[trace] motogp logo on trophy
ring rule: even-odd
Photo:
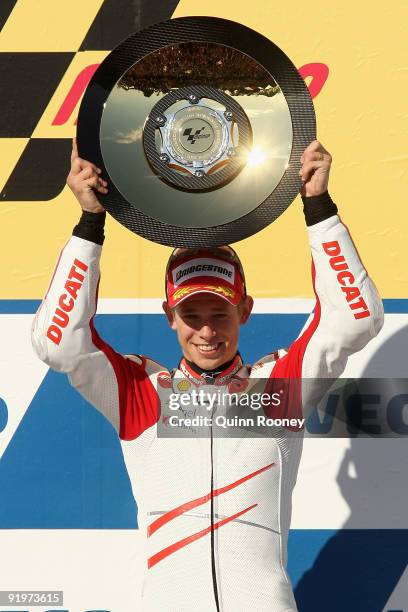
[[[187,136],[187,141],[191,142],[191,144],[195,144],[196,141],[200,139],[206,139],[210,137],[210,134],[204,134],[200,133],[207,128],[204,126],[195,131],[194,134],[191,134],[192,130],[192,128],[186,128],[184,132],[183,131],[183,136]]]

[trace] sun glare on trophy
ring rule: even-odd
[[[265,150],[258,146],[254,146],[249,153],[247,159],[247,165],[250,167],[255,167],[259,166],[264,163],[267,158],[267,154],[266,154]]]

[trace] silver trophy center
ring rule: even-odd
[[[236,154],[233,138],[233,113],[227,110],[221,112],[211,106],[211,100],[202,105],[196,96],[190,96],[195,99],[186,100],[183,106],[173,113],[163,115],[165,122],[159,128],[161,139],[160,159],[164,162],[181,171],[190,173],[197,177],[213,172]]]

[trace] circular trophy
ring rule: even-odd
[[[313,106],[307,87],[289,58],[269,40],[241,24],[213,17],[188,17],[169,20],[134,34],[113,50],[96,71],[84,95],[78,118],[78,146],[80,155],[101,167],[109,185],[109,194],[98,197],[111,215],[130,230],[148,239],[168,246],[201,247],[229,244],[250,236],[274,221],[293,201],[300,189],[300,156],[315,136],[315,118]]]

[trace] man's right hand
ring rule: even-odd
[[[107,182],[100,177],[101,170],[96,166],[90,162],[82,159],[78,156],[78,151],[75,137],[73,140],[71,159],[71,168],[66,182],[76,197],[83,211],[95,213],[105,212],[105,208],[101,205],[97,197],[96,193],[106,194],[108,191],[107,186]]]

